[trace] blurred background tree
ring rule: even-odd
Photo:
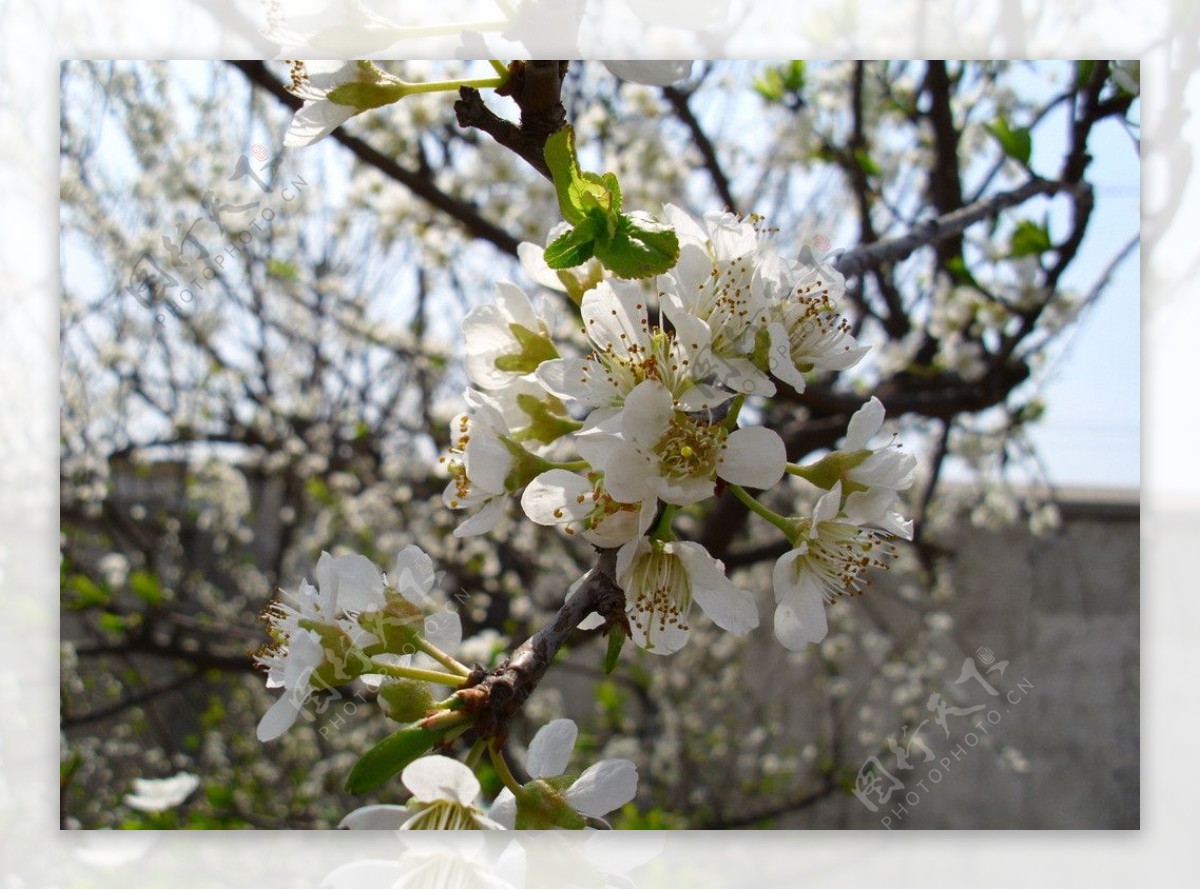
[[[485,666],[539,627],[592,557],[588,546],[512,518],[486,539],[454,539],[438,463],[465,382],[455,330],[467,310],[492,298],[494,281],[511,280],[545,299],[565,329],[578,328],[567,296],[536,287],[517,257],[522,240],[541,245],[559,213],[550,182],[479,130],[459,128],[446,96],[418,96],[351,121],[320,146],[295,153],[280,148],[294,107],[284,63],[65,62],[62,67],[62,265],[61,362],[62,818],[64,827],[329,828],[358,803],[341,786],[357,755],[387,728],[356,685],[324,697],[288,735],[264,748],[253,727],[271,701],[249,655],[266,640],[258,615],[280,588],[295,588],[323,550],[353,549],[384,567],[409,542],[434,556],[448,593],[462,592],[469,656]],[[528,706],[516,745],[550,716],[573,716],[583,727],[579,757],[626,756],[640,765],[639,799],[613,822],[618,827],[760,827],[852,789],[859,766],[904,725],[916,725],[960,656],[942,608],[954,589],[947,535],[960,514],[943,480],[952,464],[976,524],[1028,521],[1041,533],[1057,524],[1026,430],[1041,417],[1047,365],[1138,243],[1135,219],[1126,244],[1083,264],[1103,203],[1089,179],[1097,151],[1137,165],[1136,70],[1107,63],[918,62],[696,63],[688,80],[662,89],[620,82],[596,63],[571,63],[563,98],[587,169],[615,171],[628,209],[732,210],[765,216],[788,255],[808,254],[836,265],[843,250],[883,245],[843,265],[854,335],[874,348],[864,363],[753,406],[785,439],[793,462],[833,446],[866,396],[876,394],[922,469],[907,506],[919,529],[884,588],[833,609],[827,642],[800,654],[782,651],[766,627],[743,639],[697,627],[691,644],[669,660],[627,650],[615,675],[603,677],[597,643],[584,631]],[[771,563],[786,547],[754,526],[729,495],[690,515],[694,535],[767,605]],[[135,778],[166,776],[182,768],[202,776],[201,790],[181,810],[148,815],[122,803]],[[466,63],[387,63],[411,81],[458,74]],[[930,244],[928,221],[958,215],[972,224]],[[498,114],[513,115],[511,103],[487,97]]]

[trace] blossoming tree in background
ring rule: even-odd
[[[886,741],[865,715],[875,694],[912,713],[943,656],[935,620],[905,650],[849,598],[896,561],[916,581],[905,595],[921,615],[938,614],[937,481],[950,455],[972,459],[993,502],[1010,504],[998,468],[1020,455],[1023,428],[1040,412],[1031,376],[1082,307],[1099,296],[1111,266],[1081,299],[1063,286],[1096,204],[1086,177],[1092,129],[1124,118],[1134,100],[1128,73],[1101,62],[1059,66],[1024,96],[1006,65],[943,63],[721,66],[663,63],[601,69],[562,62],[493,62],[483,77],[429,66],[424,77],[381,62],[232,63],[248,81],[251,113],[287,129],[282,144],[325,160],[320,177],[278,172],[290,160],[226,150],[208,188],[176,183],[203,145],[165,154],[175,93],[199,90],[196,76],[153,66],[69,68],[64,104],[64,223],[114,264],[121,299],[92,299],[66,275],[64,413],[64,593],[73,623],[65,653],[66,799],[73,780],[104,782],[102,746],[84,729],[212,681],[228,686],[198,703],[198,739],[176,755],[172,727],[157,727],[162,761],[214,772],[200,824],[340,824],[352,828],[488,828],[753,824],[851,786],[856,759],[845,750],[848,675],[867,755]],[[138,231],[106,211],[124,173],[95,162],[96,133],[76,111],[89,87],[113,96],[146,184],[166,178],[171,199],[145,194],[167,233]],[[828,689],[833,727],[796,744],[783,700],[804,687]],[[544,693],[581,674],[602,718],[582,732]],[[1066,114],[1072,131],[1054,170],[1033,165],[1032,142],[1042,117]],[[76,660],[125,659],[133,678],[89,690]],[[229,712],[252,715],[272,766],[222,729]],[[286,775],[297,778],[292,817],[270,800]],[[204,125],[218,105],[199,102],[192,126],[214,143],[229,138]],[[273,702],[239,680],[253,666],[265,671]],[[259,633],[246,616],[262,608],[271,640],[245,658]],[[143,671],[160,661],[177,666],[176,678],[153,686]],[[725,148],[708,133],[721,108],[734,123]],[[688,773],[695,766],[742,776],[735,784]],[[858,675],[840,666],[849,649],[859,653]],[[164,478],[169,497],[135,482]]]

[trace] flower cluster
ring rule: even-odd
[[[383,574],[362,555],[331,556],[323,552],[316,567],[317,587],[303,581],[297,591],[272,604],[264,614],[273,642],[256,653],[255,662],[267,671],[267,687],[284,689],[284,693],[261,719],[256,732],[261,742],[277,738],[292,726],[314,693],[343,685],[357,678],[377,685],[387,676],[396,679],[428,679],[429,672],[420,667],[417,659],[439,661],[464,674],[466,669],[444,656],[459,646],[462,628],[457,614],[442,607],[431,560],[417,547],[409,546],[398,554],[392,575]]]
[[[747,499],[746,488],[770,490],[790,471],[824,490],[811,517],[773,520],[790,535],[794,548],[776,570],[776,634],[789,647],[824,636],[812,610],[812,591],[829,600],[836,584],[854,590],[862,567],[884,564],[884,536],[912,534],[909,526],[891,511],[898,492],[912,483],[913,461],[890,446],[872,451],[865,443],[881,429],[884,408],[874,398],[854,416],[844,447],[811,468],[789,465],[783,439],[773,429],[740,421],[746,397],[774,395],[778,382],[803,393],[809,375],[852,367],[866,353],[837,309],[844,281],[833,269],[789,260],[780,253],[762,219],[712,212],[699,221],[669,204],[663,213],[679,240],[679,261],[652,282],[601,276],[592,268],[558,272],[558,279],[579,308],[587,345],[575,354],[559,348],[552,323],[512,284],[499,284],[497,303],[472,309],[463,323],[467,374],[476,388],[465,393],[468,410],[453,421],[447,506],[474,511],[456,530],[458,536],[489,532],[502,517],[508,497],[518,494],[526,517],[602,547],[618,548],[618,579],[627,594],[629,627],[636,644],[661,655],[677,651],[687,640],[693,601],[719,626],[741,635],[759,623],[753,595],[729,582],[723,565],[698,544],[675,540],[670,521],[676,512],[730,488]],[[553,285],[532,248],[521,252],[537,279]]]
[[[486,811],[480,802],[481,786],[473,771],[461,762],[442,755],[429,755],[415,760],[403,770],[401,780],[412,796],[405,805],[370,805],[351,812],[342,820],[341,829],[445,830],[497,830],[521,828],[584,827],[589,819],[596,820],[632,801],[637,791],[637,768],[627,759],[600,760],[577,777],[565,776],[579,731],[573,720],[558,718],[540,729],[529,745],[526,767],[531,779],[528,783],[505,788]]]

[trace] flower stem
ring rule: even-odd
[[[679,509],[678,505],[666,504],[663,509],[662,513],[648,535],[655,539],[666,542],[676,540],[672,527],[674,517]]]
[[[493,765],[504,784],[518,798],[524,794],[524,790],[513,775],[501,752],[494,747],[489,745],[488,752]]]
[[[585,460],[577,460],[579,461],[561,462],[550,462],[551,468],[565,470],[573,472],[580,472],[585,471],[591,468],[591,464]]]
[[[794,475],[818,485],[820,484],[813,476],[812,468],[797,464],[787,463],[784,468],[788,474]]]
[[[507,76],[490,78],[463,79],[417,83],[405,82],[403,86],[402,95],[407,95],[457,90],[461,87],[485,88],[502,86],[507,80]]]
[[[741,487],[737,485],[730,484],[729,489],[749,509],[778,528],[791,540],[795,533],[794,524],[788,519],[778,514],[761,504]]]
[[[732,399],[730,406],[723,423],[727,431],[731,432],[737,429],[737,424],[738,416],[746,398],[745,393],[738,395]]]
[[[413,641],[416,647],[455,674],[466,678],[470,673],[469,668],[435,646],[427,640],[420,636],[415,636]]]
[[[498,75],[506,79],[509,77],[509,72],[507,67],[500,60],[491,59],[489,62]]]
[[[477,767],[488,744],[487,740],[480,738],[475,741],[470,750],[465,760],[465,764],[473,770]]]
[[[372,672],[399,679],[413,679],[457,688],[463,686],[466,677],[436,671],[388,664],[371,659]]]

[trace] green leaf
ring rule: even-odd
[[[868,152],[860,148],[856,148],[853,153],[855,161],[864,174],[868,176],[881,176],[882,170],[876,161],[872,158]]]
[[[114,612],[104,612],[99,617],[98,622],[101,628],[107,632],[116,635],[122,635],[126,629],[127,623],[126,618]]]
[[[297,266],[293,263],[268,257],[267,264],[267,275],[287,281],[295,281],[299,276],[299,271]]]
[[[627,637],[620,623],[614,623],[610,629],[608,635],[607,647],[604,662],[604,671],[607,676],[616,668],[620,653]]]
[[[428,751],[449,732],[452,726],[430,729],[422,728],[417,722],[405,726],[389,735],[363,755],[351,770],[345,785],[346,790],[353,794],[361,794],[378,787]]]
[[[970,286],[978,290],[982,291],[981,287],[968,268],[962,256],[954,256],[949,259],[946,264],[946,270],[952,277],[956,284]]]
[[[557,238],[548,245],[544,253],[544,258],[551,269],[568,269],[582,264],[594,256],[595,235],[590,223],[585,219],[578,225]]]
[[[771,67],[753,83],[754,90],[768,102],[775,103],[782,101],[785,91],[784,79],[779,69],[775,67]]]
[[[621,216],[615,237],[609,245],[596,244],[596,257],[619,278],[642,278],[664,273],[673,267],[678,260],[680,253],[678,238],[671,227],[653,221]]]
[[[1006,119],[998,118],[986,127],[996,138],[1007,155],[1027,167],[1030,161],[1032,146],[1031,134],[1029,128],[1023,127],[1012,129]]]
[[[567,125],[549,136],[544,147],[544,157],[552,175],[562,215],[567,222],[577,224],[583,220],[586,208],[580,202],[580,190],[576,185],[582,178],[575,150],[573,127]]]
[[[81,610],[98,606],[107,606],[111,598],[108,591],[83,574],[76,573],[69,576],[65,585],[67,592],[74,594],[74,598],[68,604],[71,609]]]
[[[155,576],[143,570],[133,572],[129,579],[129,586],[134,595],[149,605],[160,605],[164,598],[164,594],[161,586]]]
[[[1023,220],[1018,224],[1011,237],[1009,255],[1013,258],[1039,254],[1053,249],[1047,225],[1036,223],[1030,220]]]
[[[805,82],[805,61],[797,60],[782,65],[769,67],[754,83],[753,87],[767,102],[780,103],[787,94],[797,94],[803,89]]]

